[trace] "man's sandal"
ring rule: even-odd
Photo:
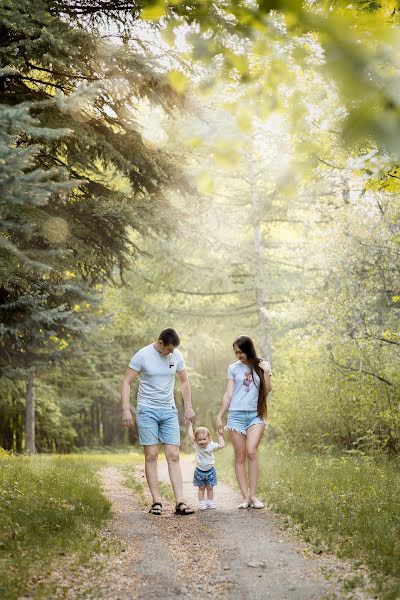
[[[176,505],[176,507],[175,514],[180,515],[187,515],[194,514],[194,509],[188,507],[185,502],[180,502],[180,503]]]
[[[149,511],[149,513],[156,515],[161,515],[162,513],[162,506],[161,502],[156,502],[154,503],[153,503]]]

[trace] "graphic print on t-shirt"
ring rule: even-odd
[[[244,375],[243,384],[245,387],[245,391],[248,392],[250,388],[252,381],[252,376],[251,371],[246,371]]]

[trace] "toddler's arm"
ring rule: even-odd
[[[192,422],[189,422],[188,427],[188,434],[191,441],[194,442],[195,440],[193,429],[193,425]]]
[[[218,432],[217,433],[218,445],[218,449],[221,449],[225,447],[225,442],[222,434]]]

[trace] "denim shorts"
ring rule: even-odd
[[[177,408],[174,406],[163,409],[142,406],[138,406],[136,412],[136,419],[139,436],[139,441],[141,445],[146,446],[160,443],[180,446],[180,431]]]
[[[256,410],[254,411],[232,410],[228,412],[228,420],[225,429],[230,430],[236,431],[245,435],[247,435],[247,429],[253,425],[258,424],[264,424],[266,427],[266,422],[259,417]]]
[[[205,472],[197,467],[194,472],[193,485],[197,487],[213,487],[217,485],[217,479],[215,467],[213,467]]]

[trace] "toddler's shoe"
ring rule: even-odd
[[[217,507],[216,508],[216,503],[212,500],[207,500],[206,505],[207,503],[207,508],[210,509],[216,509]]]
[[[202,511],[207,510],[208,507],[207,504],[206,500],[200,500],[199,503],[199,510]]]

